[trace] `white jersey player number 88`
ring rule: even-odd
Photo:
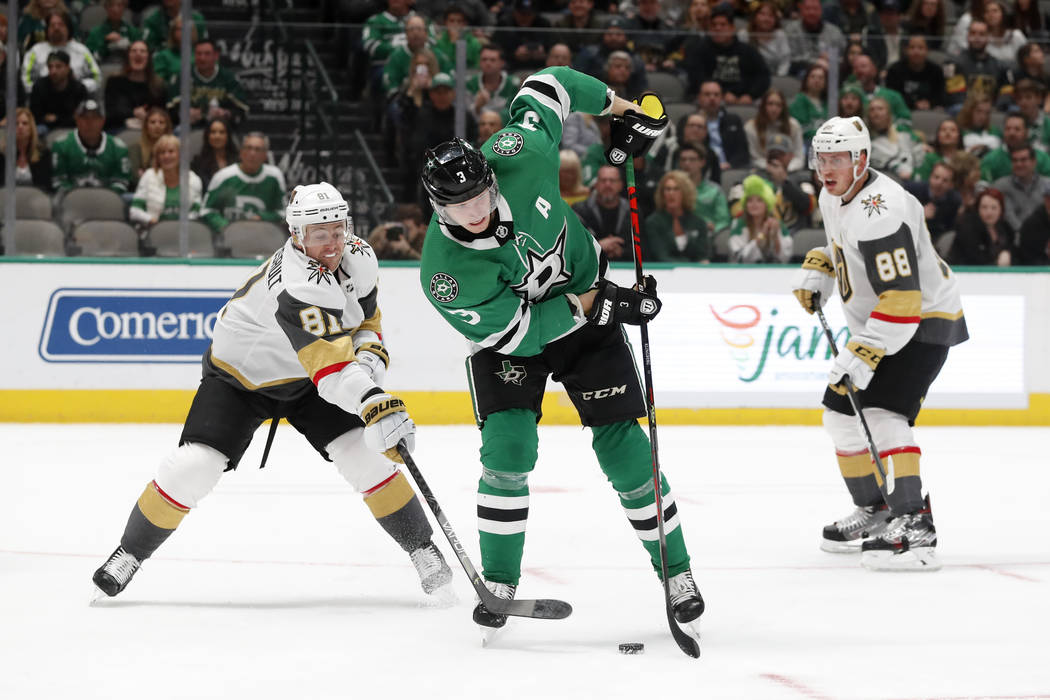
[[[830,551],[863,551],[862,563],[872,569],[940,568],[934,556],[936,536],[928,501],[922,500],[918,448],[911,429],[928,389],[946,359],[948,348],[968,338],[956,281],[949,267],[938,257],[929,234],[922,205],[891,178],[868,167],[870,136],[862,119],[834,117],[821,126],[812,140],[811,163],[823,186],[819,200],[829,246],[809,250],[794,284],[794,293],[808,313],[827,302],[837,282],[851,337],[846,347],[834,360],[824,401],[824,423],[833,440],[841,473],[858,510],[824,529],[823,549]],[[893,486],[878,477],[845,395],[847,378],[858,391],[858,398],[883,463],[893,465]]]

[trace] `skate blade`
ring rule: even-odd
[[[871,551],[862,553],[861,562],[862,566],[873,571],[930,572],[939,570],[942,566],[938,558],[934,547],[917,547],[900,554],[896,554],[886,551]]]
[[[857,540],[844,542],[825,539],[822,538],[820,548],[823,552],[836,553],[855,554],[860,552],[863,540]]]
[[[107,600],[109,597],[106,593],[96,586],[93,586],[93,591],[90,599],[88,603],[90,607],[94,607]]]
[[[505,626],[497,628],[487,627],[479,625],[479,629],[482,639],[482,647],[487,648],[494,645],[501,637]]]

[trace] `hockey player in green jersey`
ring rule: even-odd
[[[537,459],[540,407],[548,375],[564,385],[584,425],[591,428],[595,455],[658,573],[660,562],[650,444],[637,419],[645,414],[643,394],[622,323],[636,324],[656,316],[660,306],[651,277],[643,290],[619,287],[604,278],[607,265],[597,242],[558,194],[559,145],[564,120],[571,112],[625,115],[612,141],[630,153],[643,152],[666,126],[666,118],[653,120],[597,80],[566,67],[552,67],[528,77],[511,103],[509,126],[490,137],[479,150],[458,138],[429,150],[421,179],[435,209],[422,252],[421,281],[425,294],[444,319],[469,340],[468,379],[482,440],[477,505],[483,573],[489,588],[499,597],[513,599],[519,581],[529,502],[528,476]],[[671,600],[678,622],[695,625],[705,606],[693,580],[673,493],[665,481],[662,487]],[[507,621],[478,603],[472,615],[486,636]]]

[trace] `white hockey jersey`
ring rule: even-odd
[[[885,345],[887,354],[896,353],[911,340],[949,346],[963,342],[968,336],[956,280],[950,268],[937,254],[925,223],[924,211],[920,202],[889,177],[871,169],[867,184],[847,203],[823,189],[819,201],[829,245],[827,253],[835,264],[839,290],[851,335],[867,336]]]
[[[378,263],[370,245],[354,236],[346,247],[339,267],[333,272],[295,247],[291,238],[251,275],[220,312],[214,331],[212,344],[204,359],[205,369],[250,391],[258,391],[278,399],[296,398],[322,379],[338,372],[355,360],[355,350],[363,343],[381,340],[381,313],[377,304]]]

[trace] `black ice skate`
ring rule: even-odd
[[[690,569],[669,578],[669,584],[670,600],[675,619],[680,623],[689,627],[696,633],[698,633],[696,626],[698,619],[705,610],[705,603],[694,582]]]
[[[871,506],[859,506],[851,514],[824,527],[821,545],[823,551],[835,553],[855,553],[859,551],[863,541],[883,534],[893,515],[885,503]]]
[[[483,644],[487,645],[493,638],[496,631],[505,626],[508,615],[492,613],[479,601],[473,611],[473,621],[481,627]],[[517,586],[513,584],[508,584],[486,581],[485,585],[497,598],[508,600],[514,599]]]
[[[432,541],[410,553],[410,558],[418,574],[423,591],[429,595],[439,594],[439,590],[448,585],[452,579],[452,573],[443,556]]]
[[[130,581],[141,566],[141,562],[124,550],[123,546],[119,546],[102,566],[95,571],[92,579],[98,590],[110,597],[115,596],[124,590]]]
[[[936,555],[937,536],[927,495],[924,507],[917,512],[894,517],[882,534],[863,543],[861,561],[862,565],[871,570],[884,571],[935,571],[941,569],[941,564]]]

